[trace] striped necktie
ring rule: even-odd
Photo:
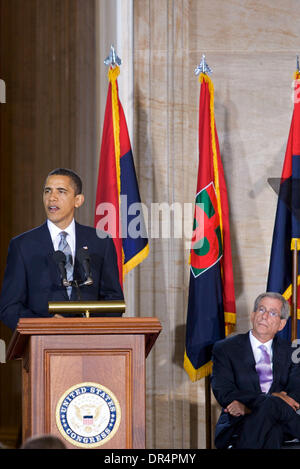
[[[65,254],[66,258],[66,267],[67,279],[70,283],[73,279],[73,261],[71,249],[66,239],[68,233],[67,233],[63,231],[61,232],[60,233],[60,241],[58,247],[58,249],[62,251]],[[69,298],[71,297],[72,287],[70,286],[71,287],[66,287]]]

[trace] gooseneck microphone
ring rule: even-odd
[[[64,287],[68,287],[72,285],[71,284],[67,279],[66,266],[66,257],[64,253],[62,251],[58,250],[54,252],[53,257],[54,262],[56,263],[59,269],[62,281],[62,284]]]
[[[88,286],[93,284],[93,281],[90,266],[90,258],[88,250],[88,247],[81,247],[77,252],[77,257],[79,261],[83,267],[86,279],[81,285],[85,285]]]

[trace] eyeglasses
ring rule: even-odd
[[[264,306],[260,306],[257,310],[257,312],[258,312],[262,315],[266,313],[268,313],[269,317],[273,318],[280,317],[280,313],[277,312],[277,311],[270,309],[272,310],[267,310]]]

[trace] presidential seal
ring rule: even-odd
[[[118,429],[121,418],[121,412],[119,403],[116,397],[108,388],[96,383],[84,382],[71,387],[62,395],[58,402],[56,409],[56,424],[62,436],[69,442],[76,446],[87,449],[102,445],[114,436]]]

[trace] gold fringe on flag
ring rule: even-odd
[[[212,372],[212,361],[210,361],[202,366],[198,369],[195,369],[189,359],[185,350],[184,357],[184,368],[188,375],[191,381],[194,382],[204,377],[209,376]]]

